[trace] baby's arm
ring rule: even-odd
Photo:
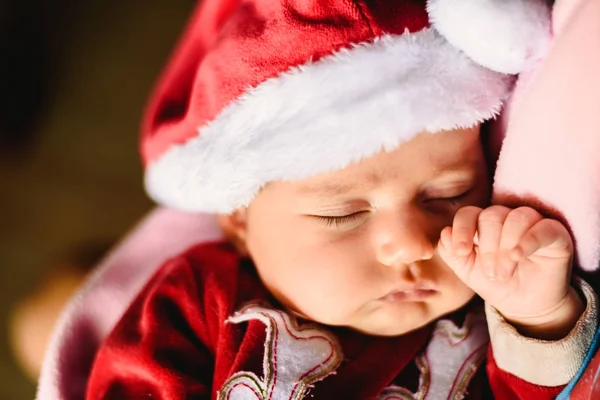
[[[571,267],[573,247],[569,232],[557,221],[544,218],[533,209],[524,207],[516,209],[495,206],[484,210],[474,207],[467,207],[458,211],[452,228],[448,227],[442,232],[439,249],[441,256],[462,280],[485,300],[491,340],[488,374],[492,388],[499,398],[554,398],[565,384],[573,378],[583,362],[597,328],[596,293],[581,280],[574,279],[571,286]]]
[[[180,256],[166,263],[151,280],[132,304],[115,328],[100,348],[92,368],[87,389],[87,399],[150,399],[165,400],[189,398],[210,399],[214,368],[213,356],[216,350],[211,344],[218,335],[218,324],[215,317],[205,310],[218,309],[207,293],[196,265],[188,257]]]
[[[498,398],[513,398],[534,399],[555,398],[565,385],[571,381],[584,362],[597,328],[597,295],[589,285],[576,277],[573,281],[573,287],[584,302],[585,306],[584,310],[571,329],[563,336],[554,340],[545,340],[519,332],[519,328],[511,324],[491,305],[485,304],[491,341],[487,370],[490,383]]]

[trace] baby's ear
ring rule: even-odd
[[[240,208],[229,214],[219,214],[217,217],[219,224],[225,236],[235,247],[241,256],[249,256],[246,243],[247,231],[247,208]]]

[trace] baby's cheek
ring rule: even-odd
[[[475,296],[475,292],[457,278],[447,283],[445,286],[440,304],[440,315],[448,313],[459,309],[465,305]]]
[[[307,266],[297,269],[298,273],[291,279],[285,282],[286,292],[294,307],[310,319],[324,324],[335,325],[344,325],[349,323],[354,313],[359,309],[364,290],[356,279],[349,275],[349,271],[344,272],[334,267],[321,264],[320,267]]]

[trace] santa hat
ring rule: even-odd
[[[160,203],[187,211],[227,212],[248,204],[262,187],[270,181],[303,179],[316,174],[336,170],[386,149],[390,150],[418,134],[471,126],[497,115],[513,84],[512,76],[530,68],[544,54],[550,35],[550,14],[545,0],[391,0],[369,1],[331,0],[205,0],[214,12],[196,14],[157,90],[144,125],[142,143],[146,187],[151,196]],[[202,15],[212,15],[213,20],[202,19]]]

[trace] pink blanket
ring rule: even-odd
[[[215,216],[203,214],[190,215],[169,209],[158,208],[148,214],[100,264],[84,285],[68,304],[57,324],[46,355],[38,388],[37,398],[41,400],[68,400],[83,399],[88,374],[98,345],[111,330],[134,297],[160,264],[166,259],[183,251],[194,243],[222,238]]]
[[[600,68],[600,0],[558,0],[554,9],[554,40],[548,55],[533,74],[521,77],[514,97],[499,122],[492,143],[500,149],[494,186],[494,201],[504,203],[516,200],[533,202],[559,214],[567,221],[576,239],[578,263],[584,271],[599,270],[600,252],[600,80],[594,75]],[[44,364],[37,394],[38,400],[74,400],[83,398],[88,372],[98,345],[112,328],[132,299],[157,267],[167,258],[178,253],[195,242],[216,239],[222,235],[212,215],[188,215],[172,210],[158,208],[152,212],[109,254],[66,308],[56,328]],[[581,380],[583,384],[575,389],[576,398],[591,398],[600,358],[596,356]],[[207,8],[214,7],[217,1],[206,0]],[[215,28],[214,23],[206,28]]]
[[[600,2],[596,0],[560,0],[556,3],[553,17],[555,36],[551,50],[542,64],[532,75],[521,77],[513,99],[504,115],[507,131],[498,160],[494,186],[495,202],[504,202],[507,197],[517,196],[535,201],[562,214],[570,226],[577,242],[577,254],[581,268],[587,271],[598,270],[600,254],[600,82],[595,75],[600,69]]]

